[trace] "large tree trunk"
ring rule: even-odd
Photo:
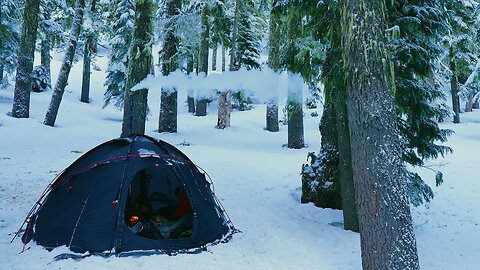
[[[14,96],[14,101],[12,109],[12,116],[18,118],[29,118],[30,99],[30,95],[32,80],[32,74],[34,59],[35,44],[39,15],[39,10],[40,0],[26,0],[24,9],[22,33],[18,55],[18,64],[16,74],[16,78]]]
[[[74,21],[71,30],[70,35],[70,39],[68,45],[55,87],[48,110],[45,117],[44,124],[50,126],[54,126],[60,105],[64,92],[65,88],[67,84],[69,75],[73,62],[75,52],[83,18],[85,4],[85,0],[77,0],[76,4]]]
[[[270,68],[276,72],[280,71],[281,67],[280,62],[280,38],[281,34],[280,30],[281,16],[278,10],[274,10],[275,4],[276,6],[276,1],[273,1],[272,5],[272,9],[270,13],[270,28],[269,45],[268,64],[269,68]],[[266,102],[266,130],[272,132],[279,132],[278,115],[278,95],[273,97]],[[271,91],[276,93],[279,91]]]
[[[90,88],[91,59],[93,51],[94,44],[94,40],[92,36],[92,33],[88,33],[87,39],[85,43],[84,51],[84,55],[82,83],[81,97],[80,101],[86,103],[90,102],[89,96]],[[92,0],[90,11],[90,17],[94,14],[96,6],[96,0]]]
[[[162,87],[161,92],[161,98],[159,119],[158,132],[162,132],[177,133],[177,98],[178,94],[176,88],[168,88]],[[178,61],[176,56],[178,51],[178,40],[176,36],[172,25],[168,22],[167,27],[167,35],[164,43],[162,65],[162,75],[165,76],[178,69]],[[170,0],[167,4],[167,17],[172,18],[180,13],[181,5],[181,0]]]
[[[394,82],[393,67],[390,60],[385,32],[387,25],[385,1],[365,0],[344,0],[342,14],[342,36],[345,81],[347,95],[348,117],[351,142],[352,164],[361,240],[362,265],[364,270],[388,270],[419,269],[419,264],[409,205],[406,195],[406,186],[404,181],[405,169],[402,159],[402,150],[393,100]]]
[[[128,72],[127,90],[125,94],[124,109],[121,137],[125,137],[145,133],[145,127],[147,108],[147,103],[148,89],[141,89],[133,92],[131,88],[140,82],[150,74],[150,70],[152,58],[150,43],[152,35],[152,0],[135,0],[135,27],[132,45],[130,52],[130,58]]]
[[[325,75],[325,87],[329,86],[334,97],[335,101],[334,108],[336,116],[337,145],[338,155],[338,175],[340,182],[343,214],[344,220],[344,229],[359,232],[359,227],[356,202],[355,201],[355,191],[353,177],[351,151],[350,147],[351,143],[349,130],[347,102],[347,94],[344,82],[345,75],[343,68],[341,42],[341,26],[336,22],[332,22],[331,27],[330,40],[331,44],[330,55],[331,57],[329,65],[330,69],[329,74]],[[335,10],[338,17],[340,16],[339,10]]]
[[[47,78],[47,83],[46,88],[47,90],[51,89],[51,58],[50,49],[51,51],[50,41],[47,37],[41,41],[41,66],[43,66],[44,72],[46,73],[45,75]]]
[[[454,115],[453,116],[453,123],[460,123],[460,106],[459,87],[458,76],[456,70],[456,65],[454,59],[453,61],[454,56],[453,47],[451,46],[449,51],[450,57],[450,68],[452,73],[450,79],[451,89],[452,107]]]
[[[289,51],[287,57],[287,69],[289,70],[288,83],[288,95],[287,99],[288,113],[288,148],[300,149],[304,147],[303,108],[303,98],[302,94],[303,82],[302,78],[299,73],[297,62],[295,56],[297,54],[298,50],[295,45],[296,39],[300,36],[302,15],[298,7],[291,7],[288,11],[288,19],[287,36]]]
[[[205,4],[202,11],[201,21],[202,25],[202,31],[200,40],[199,61],[199,70],[198,72],[203,74],[200,76],[207,76],[208,72],[208,65],[209,43],[209,21],[208,19],[209,9],[207,4]],[[201,96],[197,96],[195,114],[197,116],[207,116],[207,101],[205,97]]]

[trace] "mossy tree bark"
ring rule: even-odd
[[[142,89],[135,91],[131,91],[132,87],[139,83],[150,74],[150,70],[152,58],[150,42],[153,35],[152,30],[152,0],[135,0],[135,27],[128,68],[128,77],[124,105],[124,109],[121,138],[133,135],[145,133],[145,127],[147,108],[147,103],[148,89]]]
[[[201,17],[202,29],[200,40],[199,64],[199,68],[198,72],[204,74],[202,75],[207,76],[208,72],[208,66],[209,44],[209,20],[208,16],[209,12],[209,8],[207,4],[204,4],[202,11]],[[207,112],[207,102],[206,97],[201,96],[196,98],[196,103],[195,116],[206,116]]]
[[[159,120],[158,131],[162,132],[177,133],[177,99],[178,93],[176,88],[168,88],[162,87],[161,92],[161,96]],[[177,57],[178,49],[178,39],[175,35],[174,26],[170,23],[166,24],[167,33],[163,48],[162,71],[162,75],[165,76],[178,69],[178,61]],[[169,0],[167,3],[167,18],[172,18],[179,15],[182,4],[181,0]]]
[[[30,100],[30,95],[32,80],[32,75],[34,60],[35,42],[37,34],[37,29],[39,17],[39,10],[40,0],[26,0],[23,16],[23,20],[22,33],[20,42],[20,46],[18,54],[18,64],[17,68],[12,112],[12,116],[18,118],[29,118]],[[3,64],[2,66],[2,80],[3,78]]]
[[[342,17],[342,40],[345,80],[347,95],[348,117],[350,132],[353,175],[358,213],[361,242],[362,264],[364,270],[394,269],[419,269],[419,264],[409,205],[406,195],[406,188],[404,180],[405,170],[402,158],[402,151],[393,98],[394,84],[393,66],[390,60],[385,33],[387,26],[386,1],[366,0],[343,0]]]

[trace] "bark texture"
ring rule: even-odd
[[[388,52],[385,31],[387,27],[387,18],[385,1],[367,0],[344,0],[342,14],[342,36],[344,67],[351,143],[352,163],[361,240],[362,265],[364,270],[388,270],[419,269],[419,264],[409,205],[407,200],[404,179],[405,168],[402,160],[400,142],[393,99],[394,84],[393,77],[393,69]]]
[[[34,60],[35,42],[37,33],[37,29],[39,17],[39,10],[40,0],[26,0],[24,9],[22,33],[18,55],[18,64],[16,74],[16,78],[12,111],[12,116],[18,118],[29,118],[30,98],[30,93],[32,81],[32,75]],[[3,68],[2,70],[2,79],[3,77]]]
[[[231,111],[232,106],[231,102],[231,98],[229,92],[221,92],[218,97],[218,115],[217,126],[215,126],[219,129],[224,129],[228,127],[230,127]]]
[[[85,0],[77,0],[76,3],[74,21],[70,33],[70,38],[60,70],[48,110],[45,117],[44,124],[50,126],[54,126],[60,105],[66,86],[67,86],[69,74],[74,60],[74,56],[83,19],[85,3]]]
[[[84,50],[83,74],[82,79],[81,97],[80,101],[85,103],[89,103],[90,101],[89,95],[90,89],[91,62],[91,59],[94,48],[94,38],[90,32],[85,43]],[[93,0],[91,4],[90,11],[92,15],[95,12],[96,6],[96,0]]]
[[[147,103],[148,89],[142,89],[135,91],[131,91],[131,88],[140,82],[149,75],[151,65],[152,57],[150,44],[152,35],[152,0],[135,0],[135,28],[132,46],[130,52],[130,56],[128,72],[127,90],[125,94],[124,109],[121,138],[137,134],[145,134],[145,127],[147,108]]]
[[[450,69],[452,73],[451,75],[450,82],[451,87],[452,107],[454,115],[453,116],[453,123],[460,123],[460,104],[459,91],[459,87],[458,76],[456,68],[456,64],[454,60],[454,54],[453,47],[451,46],[449,51],[450,57]]]
[[[162,132],[177,133],[177,89],[173,88],[169,89],[162,87],[161,92],[161,97],[159,119],[158,131]],[[166,39],[164,43],[162,64],[162,75],[165,76],[178,69],[178,62],[177,58],[178,48],[178,39],[175,34],[173,26],[169,22],[167,25],[167,32]],[[182,4],[180,0],[171,0],[167,2],[167,17],[172,18],[180,13],[181,5]]]
[[[270,13],[270,26],[269,45],[268,64],[269,68],[277,72],[281,71],[280,56],[280,39],[281,35],[280,31],[281,17],[278,10],[273,9],[276,5],[276,1],[272,1],[272,9]],[[278,96],[267,101],[266,106],[266,130],[272,132],[279,132],[278,113]]]

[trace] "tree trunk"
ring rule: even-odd
[[[454,55],[453,48],[451,45],[449,50],[450,58],[450,67],[452,74],[450,79],[451,87],[452,107],[454,115],[453,118],[453,123],[460,123],[460,102],[459,93],[458,76],[456,70],[456,65],[453,59],[454,59]]]
[[[90,79],[91,54],[91,51],[89,42],[89,38],[88,38],[86,43],[85,44],[84,52],[83,65],[82,87],[81,88],[81,97],[80,101],[85,103],[89,103]]]
[[[208,16],[209,12],[209,8],[207,4],[205,4],[202,11],[201,18],[202,30],[200,40],[200,44],[199,65],[200,71],[198,72],[203,72],[206,76],[208,73],[208,65],[209,45],[209,32],[210,34],[209,28],[210,28],[209,24],[209,20]]]
[[[51,41],[46,38],[41,41],[41,65],[42,65],[47,77],[47,83],[46,88],[47,90],[51,89],[51,56],[50,51],[51,49],[50,42]]]
[[[269,43],[268,66],[277,73],[281,69],[280,60],[280,26],[281,16],[278,11],[273,9],[276,4],[276,0],[272,4],[272,10],[270,13],[270,30]],[[266,106],[266,130],[272,132],[279,132],[278,115],[278,95],[267,101]]]
[[[359,227],[356,203],[355,200],[355,191],[353,178],[350,135],[349,130],[347,102],[347,94],[344,81],[345,76],[342,64],[341,35],[341,28],[337,22],[333,22],[329,25],[332,29],[330,35],[330,40],[331,44],[330,55],[329,72],[325,76],[325,88],[329,87],[334,99],[335,120],[337,136],[338,164],[338,177],[340,182],[343,214],[344,220],[344,229],[359,232]],[[340,17],[340,10],[336,10],[336,16]]]
[[[303,99],[302,95],[303,81],[299,73],[297,62],[295,56],[298,52],[298,50],[294,44],[301,33],[301,25],[302,15],[298,7],[290,7],[288,10],[288,25],[287,29],[288,49],[287,61],[286,65],[289,72],[288,83],[288,96],[287,100],[288,112],[288,148],[300,149],[304,147],[303,107]]]
[[[135,27],[132,45],[130,52],[130,58],[128,70],[127,90],[125,94],[124,110],[121,137],[125,137],[145,133],[145,127],[147,108],[147,103],[148,89],[142,89],[135,91],[131,91],[131,88],[140,82],[149,75],[152,58],[150,43],[153,35],[152,26],[152,0],[135,0]]]
[[[272,132],[277,132],[279,131],[278,110],[278,97],[270,99],[266,103],[266,130]]]
[[[67,84],[69,75],[73,62],[76,47],[80,31],[83,18],[85,4],[85,0],[77,0],[76,4],[74,21],[71,30],[70,35],[70,39],[68,45],[55,87],[48,110],[45,117],[44,124],[50,126],[54,126],[60,105],[64,92],[65,88]]]
[[[231,111],[232,106],[231,102],[231,98],[229,92],[225,91],[226,92],[221,92],[218,97],[218,115],[217,128],[220,129],[225,129],[226,127],[230,127]]]
[[[178,94],[176,88],[166,88],[162,87],[161,92],[161,97],[158,132],[162,132],[177,133],[177,100]],[[172,72],[178,69],[178,61],[176,56],[178,51],[178,40],[176,36],[172,25],[168,22],[167,27],[168,28],[163,50],[162,72],[163,76],[167,76]],[[181,5],[181,0],[170,0],[167,4],[167,18],[172,18],[176,16],[180,13]]]
[[[216,71],[217,67],[217,57],[218,47],[216,44],[213,48],[212,55],[212,71]]]
[[[206,116],[207,114],[207,100],[204,98],[200,98],[202,99],[197,99],[196,102],[195,112],[195,116]]]
[[[393,98],[394,86],[393,66],[390,60],[385,32],[387,25],[385,1],[363,0],[344,0],[342,12],[342,37],[345,81],[347,96],[348,118],[351,143],[352,165],[359,222],[361,243],[362,265],[364,270],[388,270],[419,269],[419,264],[409,205],[406,195],[406,186],[404,181],[405,169],[402,159],[402,150]]]
[[[90,78],[91,56],[92,56],[94,40],[93,41],[92,33],[88,33],[87,39],[85,43],[84,51],[84,55],[82,83],[81,97],[80,101],[86,103],[90,102],[89,96],[90,88]],[[94,14],[96,6],[96,0],[92,0],[90,11],[90,17]]]
[[[479,107],[480,103],[479,101],[480,99],[480,92],[477,92],[477,93],[474,98],[474,103],[473,101],[472,108],[475,109],[479,109],[480,105]]]
[[[35,42],[37,33],[37,29],[39,17],[39,10],[40,0],[26,0],[24,9],[22,33],[18,55],[18,64],[16,74],[16,78],[12,111],[12,116],[18,118],[29,118],[30,99],[30,95],[32,80],[32,73],[34,60]]]
[[[4,65],[2,64],[0,64],[0,83],[3,82],[4,76]],[[33,71],[33,68],[32,69]]]
[[[469,94],[467,98],[465,108],[465,112],[472,112],[473,108],[474,101],[476,94],[477,93],[473,92]]]
[[[178,93],[176,89],[167,89],[162,86],[161,97],[160,115],[159,119],[158,132],[162,132],[177,133],[177,101]]]
[[[303,115],[303,99],[302,94],[303,80],[299,74],[291,73],[289,71],[288,86],[288,98],[287,102],[288,110],[288,148],[293,149],[300,149],[304,147],[304,138]]]
[[[203,73],[199,76],[207,76],[208,72],[208,65],[209,43],[209,26],[208,15],[209,11],[207,3],[205,4],[202,11],[201,21],[202,25],[202,31],[200,40],[199,61],[199,73]],[[195,116],[207,116],[207,102],[206,98],[201,96],[196,96],[196,103]]]
[[[237,44],[238,34],[239,16],[241,0],[235,0],[234,20],[233,22],[232,37],[231,42],[230,59],[229,70],[231,71],[235,71],[239,69],[239,65],[237,57]]]
[[[193,90],[189,89],[187,95],[187,100],[188,112],[191,113],[195,113],[195,106],[193,94]],[[187,75],[190,75],[192,71],[193,73],[194,63],[194,55],[190,53],[187,59]]]
[[[224,72],[226,67],[226,49],[222,44],[221,54],[222,58],[221,67],[222,72]]]

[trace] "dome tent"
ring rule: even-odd
[[[102,144],[87,152],[62,172],[49,186],[31,211],[25,222],[26,228],[22,238],[25,244],[32,239],[38,244],[50,249],[60,246],[67,246],[72,252],[81,253],[112,252],[116,254],[147,250],[163,253],[179,252],[201,247],[231,235],[233,231],[233,224],[228,219],[205,177],[187,156],[170,144],[144,135],[136,135],[131,137],[115,139]],[[173,239],[150,239],[136,234],[131,230],[129,222],[129,213],[135,200],[139,198],[150,198],[159,193],[166,199],[165,203],[176,202],[175,192],[180,188],[186,196],[191,210],[190,227],[190,235]]]

